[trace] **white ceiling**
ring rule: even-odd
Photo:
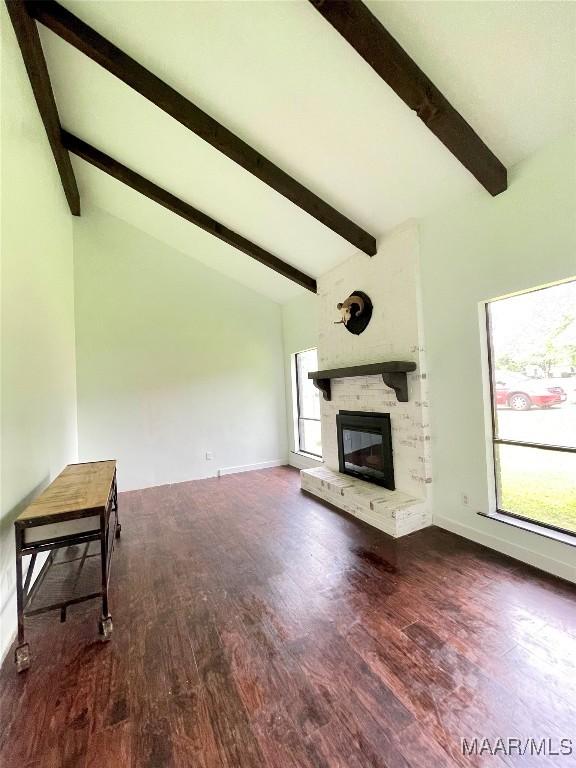
[[[221,2],[124,2],[64,2],[65,6],[378,239],[408,218],[418,217],[480,185],[307,1]],[[368,5],[506,165],[513,164],[559,134],[576,127],[576,4],[563,2],[372,2]],[[355,248],[265,185],[40,25],[42,38],[63,127],[307,273],[317,276],[354,254]],[[73,159],[84,207],[94,204],[277,301],[284,301],[304,290],[78,159]]]

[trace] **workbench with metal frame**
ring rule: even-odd
[[[30,650],[25,638],[24,618],[56,610],[60,611],[61,621],[65,621],[67,607],[89,600],[102,598],[102,608],[98,626],[103,639],[109,641],[113,628],[108,602],[111,559],[115,540],[120,536],[121,526],[118,519],[118,501],[115,460],[68,465],[63,471],[15,520],[17,611],[18,615],[18,641],[15,653],[15,661],[19,672],[30,667]],[[75,572],[58,584],[66,590],[54,601],[35,607],[38,599],[56,566],[74,568]],[[86,566],[90,558],[100,558],[100,567],[90,569],[97,578],[87,593],[77,594],[78,587],[91,579],[82,579],[90,570]],[[45,552],[49,554],[34,582],[32,578],[38,555]],[[59,551],[65,548],[74,556],[68,559],[59,558]],[[30,556],[26,573],[23,578],[23,559]]]

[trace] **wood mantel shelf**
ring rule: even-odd
[[[373,375],[381,375],[385,384],[395,390],[398,402],[408,402],[407,373],[416,370],[416,363],[407,361],[390,361],[378,363],[368,364],[335,369],[317,371],[308,373],[308,378],[313,380],[314,385],[321,391],[326,402],[331,400],[331,380],[337,378],[343,378]]]

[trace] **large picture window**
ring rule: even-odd
[[[561,531],[576,534],[576,280],[490,302],[486,305],[492,403],[495,478],[498,511]]]
[[[318,369],[316,349],[309,349],[295,354],[294,358],[296,421],[296,434],[297,449],[317,457],[322,456],[320,417],[320,407],[319,392],[308,377],[308,373]]]

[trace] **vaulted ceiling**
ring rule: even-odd
[[[377,239],[408,218],[421,216],[456,197],[484,189],[330,24],[306,0],[291,2],[72,2],[64,0],[63,5]],[[367,5],[508,168],[551,139],[576,126],[576,4],[559,2],[371,2]],[[243,169],[40,24],[40,35],[63,127],[302,271],[316,277],[347,258],[358,249]],[[72,159],[84,210],[94,204],[233,278],[280,302],[304,290],[76,157]]]

